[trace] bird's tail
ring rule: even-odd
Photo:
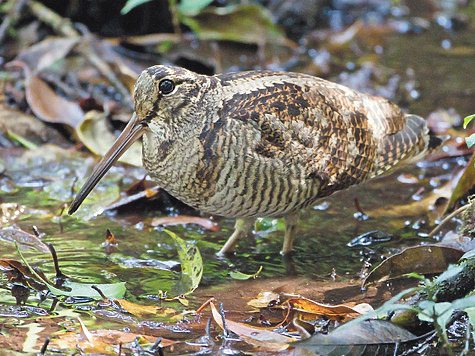
[[[377,169],[374,176],[385,173],[403,165],[419,161],[426,155],[442,145],[446,138],[429,134],[426,120],[419,116],[411,114],[405,115],[406,125],[399,131],[393,134],[386,136],[381,142],[379,159],[377,165]]]

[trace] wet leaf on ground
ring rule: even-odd
[[[388,279],[400,277],[408,273],[431,274],[439,273],[445,271],[450,263],[456,263],[465,252],[458,249],[442,246],[432,245],[425,245],[407,248],[402,252],[389,257],[374,269],[371,272],[364,281],[364,284],[384,281]]]
[[[181,225],[180,224],[184,225],[189,224],[196,224],[208,230],[215,231],[219,231],[219,226],[216,222],[209,219],[195,216],[179,215],[177,216],[169,216],[154,218],[151,223],[152,226]]]
[[[297,340],[294,338],[285,336],[267,329],[261,328],[253,327],[226,319],[225,322],[227,329],[231,331],[243,339],[243,341],[259,348],[260,351],[282,351],[288,348],[288,344]],[[223,319],[213,303],[210,303],[213,318],[218,325],[223,329],[224,325]]]
[[[131,314],[141,317],[150,316],[154,316],[158,315],[163,316],[168,316],[173,314],[176,312],[173,308],[153,306],[141,305],[122,299],[115,299],[114,302],[118,303],[121,307]]]
[[[346,354],[350,352],[354,352],[359,353],[358,350],[363,351],[366,345],[375,345],[391,343],[396,344],[408,342],[416,339],[418,337],[404,329],[384,320],[366,320],[358,323],[354,323],[351,327],[343,328],[337,328],[328,334],[316,334],[310,338],[292,345],[298,349],[303,348],[319,353],[326,354],[330,351],[336,354]],[[349,349],[346,347],[337,347],[340,346],[355,346]]]
[[[298,312],[306,321],[310,318],[314,318],[315,315],[320,316],[324,316],[332,320],[345,320],[357,317],[362,314],[363,307],[352,307],[345,305],[328,305],[316,302],[302,297],[288,299],[279,306],[281,308],[287,308],[290,304],[292,312]],[[371,307],[368,311],[372,311]]]

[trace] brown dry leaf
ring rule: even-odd
[[[6,227],[4,228],[0,228],[0,240],[2,240],[14,243],[16,241],[19,245],[37,249],[43,252],[49,252],[48,246],[37,237],[32,234],[15,227]]]
[[[30,107],[36,116],[42,120],[47,122],[64,124],[74,129],[84,120],[84,113],[78,103],[64,99],[52,90],[48,84],[39,77],[33,74],[29,67],[24,63],[20,61],[12,61],[11,65],[20,67],[25,71],[26,98]]]
[[[297,339],[285,336],[269,330],[262,328],[253,327],[226,319],[226,325],[228,329],[242,338],[242,340],[251,345],[259,347],[260,351],[283,351],[289,347],[289,343],[297,341]],[[214,321],[222,328],[224,328],[222,319],[214,304],[211,302],[210,304]]]
[[[457,263],[464,253],[462,250],[438,245],[426,245],[422,246],[411,247],[406,249],[400,253],[392,256],[386,259],[369,274],[364,281],[363,285],[368,283],[379,282],[392,278],[396,278],[408,273],[431,274],[439,273],[445,271],[450,263]]]
[[[291,304],[292,311],[296,311],[300,313],[304,320],[309,317],[304,314],[311,314],[313,319],[315,315],[321,316],[325,316],[333,320],[344,320],[351,319],[358,316],[362,314],[361,312],[357,310],[352,307],[344,305],[334,305],[336,306],[322,304],[302,297],[285,300],[286,301],[281,305],[277,307],[282,308],[287,308],[286,303]]]
[[[117,137],[107,128],[107,114],[96,111],[89,111],[85,116],[84,120],[77,126],[76,132],[79,139],[89,150],[98,155],[104,155],[113,144]],[[142,151],[141,142],[138,141],[133,143],[129,149],[118,159],[118,161],[139,167],[142,166]]]
[[[16,60],[23,62],[26,64],[36,72],[38,72],[50,66],[56,61],[64,58],[80,40],[80,37],[50,37],[21,51]]]
[[[20,262],[15,260],[9,259],[1,259],[0,262],[0,266],[1,266],[14,269],[21,273],[22,275],[30,278],[34,280],[38,280],[38,279],[37,276],[32,273],[31,272],[27,266]],[[41,283],[50,283],[47,278],[42,271],[36,268],[35,267],[35,271],[41,278],[41,280],[39,280]]]
[[[165,316],[174,314],[176,311],[172,308],[152,306],[141,305],[121,299],[114,299],[114,302],[118,303],[121,307],[131,314],[142,317],[153,315],[161,315]]]
[[[51,341],[50,346],[62,349],[73,349],[78,347],[88,354],[102,354],[117,355],[117,353],[112,346],[124,345],[133,342],[136,337],[144,337],[149,343],[154,343],[157,339],[156,337],[152,336],[130,333],[118,330],[109,330],[105,329],[90,331],[88,330],[80,318],[78,318],[81,328],[80,334],[74,333],[72,332],[58,335],[56,340]],[[175,341],[162,338],[161,345],[165,347],[176,343]]]
[[[250,306],[257,308],[264,308],[268,306],[270,302],[279,300],[279,294],[274,292],[270,292],[266,291],[267,292],[260,292],[256,298],[251,300],[247,303]]]
[[[193,216],[179,215],[177,216],[168,216],[156,218],[152,220],[151,225],[154,226],[167,225],[190,224],[196,224],[201,226],[209,230],[214,231],[219,231],[219,227],[217,223],[209,219]]]

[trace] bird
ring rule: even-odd
[[[286,225],[282,250],[283,255],[291,252],[296,234],[300,210],[335,192],[391,172],[399,166],[419,160],[428,152],[442,143],[438,137],[429,134],[427,123],[421,116],[405,113],[400,107],[386,99],[361,92],[333,82],[307,74],[264,70],[204,75],[176,66],[156,65],[146,69],[139,75],[134,88],[134,112],[126,127],[96,167],[70,206],[69,214],[73,214],[94,187],[132,143],[142,137],[142,156],[143,166],[152,180],[177,199],[200,211],[230,218],[236,218],[235,229],[218,254],[226,254],[232,251],[239,240],[251,232],[257,217],[284,218]]]

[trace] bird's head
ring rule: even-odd
[[[149,133],[163,139],[180,138],[185,139],[201,132],[209,117],[208,112],[215,105],[206,105],[206,101],[214,100],[213,90],[216,89],[216,78],[200,75],[180,67],[157,65],[144,70],[136,81],[134,95],[135,111],[129,122],[116,141],[95,168],[93,172],[76,197],[69,209],[70,214],[74,213],[93,188],[123,153],[137,140],[145,133]]]

